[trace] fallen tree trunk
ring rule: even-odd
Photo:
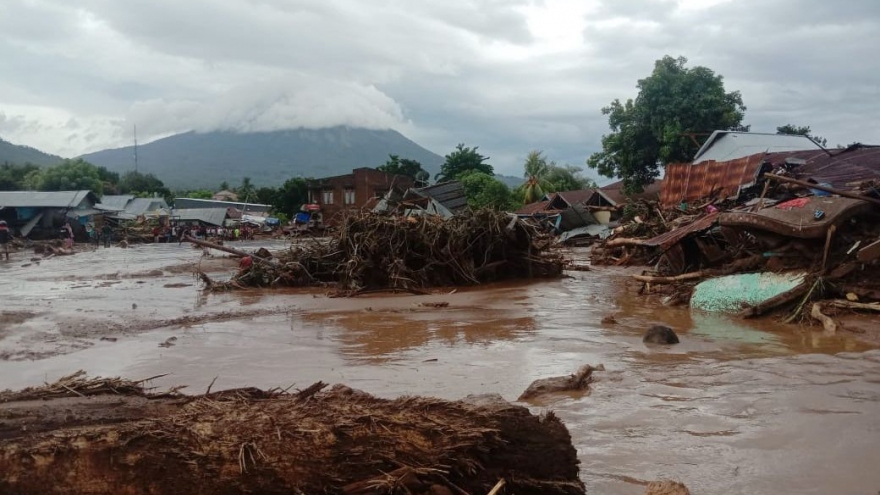
[[[801,283],[789,290],[766,300],[754,306],[746,308],[738,315],[743,318],[750,318],[760,316],[781,306],[791,303],[808,292],[813,284],[805,281]]]
[[[702,271],[697,271],[674,276],[661,276],[639,275],[631,275],[635,280],[648,283],[664,284],[703,278],[706,274]]]
[[[504,478],[506,493],[584,494],[583,484],[578,479],[578,459],[566,427],[551,413],[539,417],[498,397],[469,402],[410,397],[387,401],[339,386],[326,393],[319,392],[326,385],[319,383],[296,394],[246,389],[189,397],[149,398],[141,392],[131,395],[112,394],[104,403],[95,397],[80,397],[72,386],[68,398],[17,404],[16,394],[0,393],[4,413],[42,428],[30,429],[5,425],[0,429],[0,493],[92,495],[97,494],[155,495],[226,494],[279,494],[318,493],[356,495],[452,493],[486,494]],[[89,390],[113,390],[90,382]],[[67,388],[54,386],[51,394],[63,393]],[[48,412],[54,405],[59,409],[54,417]],[[22,396],[32,399],[39,389]],[[101,417],[102,404],[107,416]]]
[[[194,244],[200,246],[225,252],[242,258],[246,257],[250,257],[255,260],[270,263],[269,260],[247,252],[227,247],[223,245],[201,240],[188,236],[184,236],[183,240]]]

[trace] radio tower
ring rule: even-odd
[[[138,173],[138,164],[137,145],[137,134],[136,125],[134,125],[134,157],[135,173]]]

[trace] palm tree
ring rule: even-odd
[[[546,180],[546,176],[550,170],[550,166],[540,150],[533,150],[528,153],[524,166],[524,175],[526,181],[522,188],[524,204],[532,203],[539,200],[544,194],[549,185]]]

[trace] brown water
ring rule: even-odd
[[[423,296],[378,296],[332,300],[319,291],[260,291],[202,295],[190,271],[201,251],[175,245],[149,245],[125,249],[110,248],[31,264],[21,256],[0,265],[2,312],[0,319],[0,389],[33,385],[82,369],[93,375],[141,378],[169,372],[152,384],[160,388],[187,383],[193,393],[203,392],[216,376],[214,389],[253,385],[263,387],[304,387],[316,381],[339,382],[382,396],[420,394],[453,399],[476,393],[498,393],[512,401],[536,378],[567,374],[586,363],[606,365],[588,396],[554,396],[532,405],[536,410],[553,409],[568,425],[581,456],[583,477],[591,494],[642,494],[641,480],[676,479],[685,482],[695,494],[747,494],[809,493],[876,494],[880,488],[880,415],[880,352],[845,337],[827,337],[766,321],[749,324],[662,307],[635,294],[621,271],[602,269],[571,274],[571,278],[527,284],[511,284]],[[678,330],[683,344],[671,347],[642,345],[640,332],[652,322],[665,322]],[[203,267],[221,278],[235,262],[202,260]],[[601,318],[615,312],[619,324],[601,325]],[[449,302],[449,308],[424,307],[425,302]],[[173,335],[177,339],[171,348],[157,346]]]

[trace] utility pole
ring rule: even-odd
[[[137,136],[136,123],[134,126],[134,157],[135,173],[138,173],[138,165],[137,144]]]

